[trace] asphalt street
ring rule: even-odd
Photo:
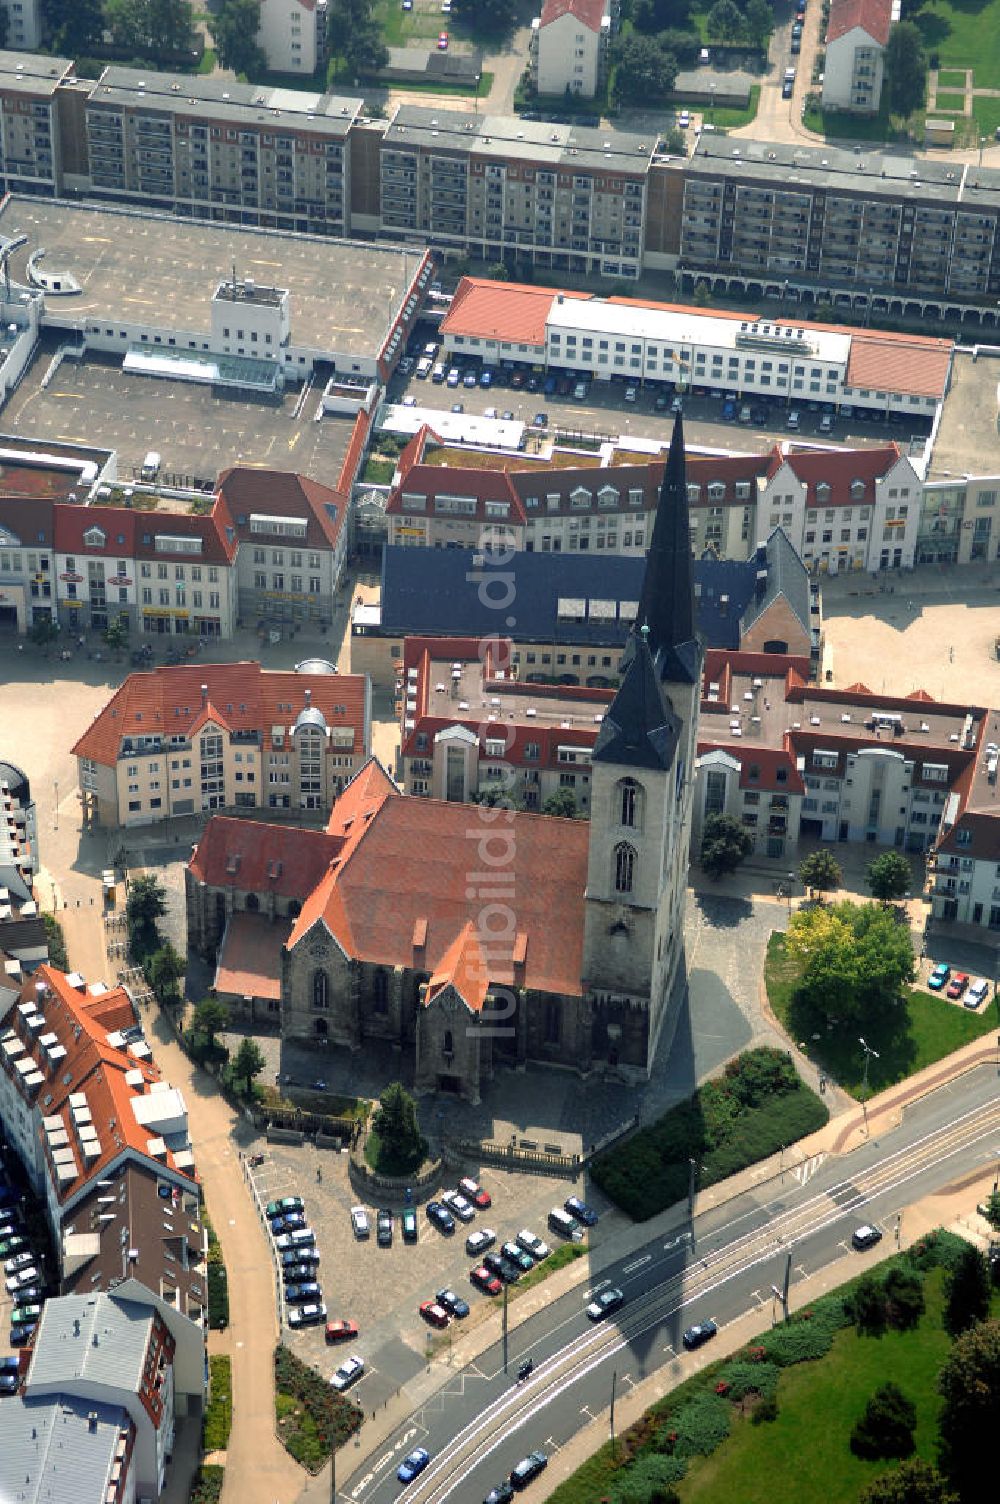
[[[408,1504],[475,1504],[531,1450],[540,1448],[552,1456],[608,1404],[614,1373],[619,1393],[665,1364],[683,1376],[681,1332],[690,1324],[710,1316],[721,1327],[752,1310],[760,1310],[762,1328],[770,1322],[790,1258],[790,1308],[795,1310],[795,1283],[844,1255],[855,1226],[872,1219],[884,1228],[888,1247],[908,1204],[997,1159],[1000,1152],[1000,1107],[995,1066],[977,1070],[912,1105],[898,1129],[845,1157],[817,1157],[787,1173],[777,1195],[748,1193],[634,1250],[625,1258],[596,1269],[588,1287],[571,1292],[519,1327],[510,1339],[506,1374],[501,1341],[455,1375],[390,1437],[384,1448],[338,1487],[338,1499],[380,1504],[402,1493],[395,1472],[404,1454],[418,1445],[432,1454],[428,1468],[404,1493]],[[583,1309],[596,1291],[611,1284],[625,1292],[625,1305],[613,1319],[594,1325]],[[527,1383],[516,1383],[517,1366],[529,1356],[535,1368]]]

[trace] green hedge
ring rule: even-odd
[[[232,1421],[232,1398],[231,1359],[227,1356],[213,1356],[209,1358],[210,1380],[210,1393],[203,1420],[203,1433],[202,1450],[207,1453],[225,1450],[228,1444]]]
[[[591,1171],[594,1181],[636,1221],[647,1219],[688,1196],[690,1159],[698,1163],[697,1186],[705,1188],[732,1175],[823,1126],[829,1120],[826,1105],[797,1076],[789,1054],[766,1047],[744,1053],[728,1065],[722,1076],[709,1082],[646,1129],[594,1161]]]
[[[189,1499],[189,1504],[218,1504],[221,1499],[224,1476],[224,1468],[217,1465],[201,1465],[193,1482],[192,1489]]]
[[[335,1391],[316,1370],[303,1362],[283,1344],[275,1347],[274,1362],[277,1427],[280,1440],[292,1457],[313,1473],[318,1472],[332,1452],[344,1444],[361,1427],[362,1411],[352,1399]]]
[[[225,1330],[229,1323],[229,1309],[228,1278],[221,1247],[207,1212],[203,1208],[203,1221],[208,1235],[207,1276],[208,1306],[208,1317],[210,1329]]]

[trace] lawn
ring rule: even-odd
[[[463,96],[471,99],[477,97],[483,100],[487,99],[492,87],[494,73],[485,70],[480,76],[478,90],[463,84],[440,82],[407,82],[394,85],[395,88],[409,92]]]
[[[922,33],[928,53],[937,55],[944,68],[971,68],[975,70],[974,85],[981,88],[1000,88],[1000,0],[926,0],[917,12],[909,15]]]
[[[549,1256],[527,1273],[515,1284],[510,1287],[509,1294],[511,1299],[542,1282],[553,1274],[582,1257],[588,1252],[586,1245],[570,1242],[561,1244],[552,1250]]]
[[[749,124],[756,118],[760,99],[760,84],[751,86],[749,104],[744,108],[713,107],[704,111],[704,120],[714,125],[721,130],[730,129]]]
[[[914,139],[923,141],[923,114],[918,114],[906,122],[899,117],[890,115],[887,100],[887,91],[883,91],[881,109],[876,117],[863,117],[836,110],[824,110],[820,107],[818,94],[809,94],[803,121],[807,129],[818,132],[831,139],[868,141],[908,140],[912,130]]]
[[[947,93],[939,91],[936,97],[935,110],[944,110],[963,113],[965,100],[964,93]]]
[[[232,1398],[231,1357],[217,1355],[209,1357],[210,1381],[210,1394],[203,1417],[203,1451],[207,1453],[225,1450],[228,1444],[232,1421]]]
[[[880,1057],[869,1061],[869,1093],[881,1091],[998,1027],[998,1007],[993,1001],[976,1014],[922,990],[909,991],[899,1013],[865,1024],[865,1038]],[[769,941],[764,973],[771,1007],[786,1031],[806,1047],[807,1052],[843,1089],[860,1098],[863,1081],[864,1056],[857,1043],[858,1030],[853,1027],[830,1031],[825,1038],[814,1039],[815,1030],[796,1016],[793,997],[796,968],[785,956],[784,935],[774,932]]]
[[[692,1460],[688,1476],[676,1487],[684,1504],[719,1504],[738,1499],[741,1504],[770,1504],[794,1479],[794,1504],[854,1504],[863,1486],[893,1465],[884,1461],[865,1461],[854,1456],[848,1445],[850,1432],[868,1397],[882,1384],[895,1381],[917,1407],[916,1453],[934,1462],[939,1402],[935,1387],[937,1374],[951,1344],[942,1326],[943,1270],[934,1270],[923,1282],[927,1308],[918,1326],[910,1332],[889,1331],[877,1338],[859,1335],[853,1327],[837,1333],[830,1354],[822,1361],[802,1363],[782,1371],[778,1391],[778,1419],[760,1427],[738,1419],[728,1440],[710,1457]]]

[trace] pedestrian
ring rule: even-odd
[[[317,1183],[322,1183],[322,1170],[320,1166],[317,1166],[316,1171],[316,1175]]]

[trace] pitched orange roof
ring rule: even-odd
[[[544,0],[540,17],[540,25],[543,27],[569,13],[592,31],[600,30],[605,10],[606,0]]]
[[[241,891],[273,892],[279,897],[304,900],[310,893],[342,850],[343,839],[320,832],[217,815],[209,820],[193,853],[189,865],[193,878],[214,887],[232,887]]]
[[[831,0],[826,40],[828,45],[856,27],[860,27],[874,40],[885,46],[888,40],[892,22],[893,0]]]
[[[428,1006],[450,985],[472,1013],[480,1013],[488,991],[489,977],[487,963],[474,926],[470,920],[463,928],[441,959],[429,982],[423,998],[423,1006]]]
[[[260,542],[260,535],[250,531],[250,513],[306,519],[307,525],[305,547],[334,547],[347,517],[348,499],[343,494],[302,475],[263,467],[235,466],[222,471],[218,480],[218,491],[225,499],[241,538]]]
[[[588,299],[590,294],[557,290],[553,288],[491,281],[483,278],[463,277],[441,326],[443,335],[459,335],[544,347],[548,314],[556,297]]]
[[[851,344],[844,381],[845,387],[855,391],[864,390],[906,394],[940,399],[944,397],[954,345],[950,340],[865,330],[854,330],[851,334]]]

